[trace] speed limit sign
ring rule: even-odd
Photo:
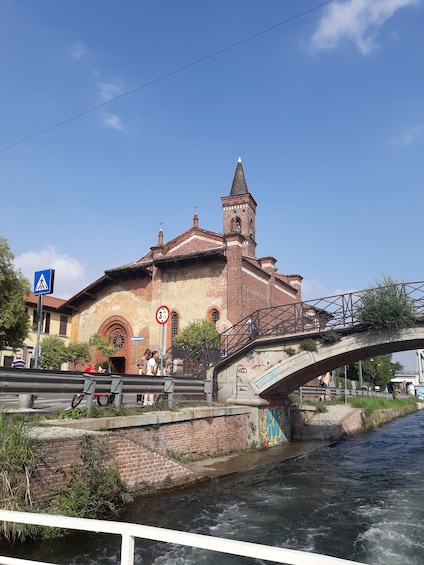
[[[156,320],[159,324],[163,325],[164,324],[168,321],[170,313],[168,307],[163,305],[158,308],[156,312]]]

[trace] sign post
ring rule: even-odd
[[[133,336],[130,338],[131,342],[135,342],[136,348],[136,367],[138,367],[138,343],[144,340],[144,336]]]
[[[53,293],[54,285],[54,277],[55,271],[51,269],[35,272],[34,277],[34,286],[33,291],[34,295],[38,296],[37,315],[37,335],[34,359],[34,368],[38,369],[40,353],[40,338],[42,329],[43,317],[43,298],[44,294],[49,294]]]
[[[161,341],[160,369],[160,375],[163,376],[163,368],[164,348],[165,326],[169,318],[170,313],[168,306],[162,305],[157,309],[156,314],[156,322],[162,326]]]

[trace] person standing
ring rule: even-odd
[[[151,351],[151,357],[148,359],[146,371],[146,376],[157,376],[157,365],[158,351]],[[154,404],[155,398],[155,394],[144,394],[144,405],[146,406]]]
[[[17,354],[14,361],[12,363],[12,367],[15,368],[25,368],[26,366],[25,360],[23,359],[22,358],[20,354]]]
[[[146,375],[148,361],[151,355],[151,349],[147,348],[144,353],[138,365],[139,373],[139,375]],[[144,395],[142,394],[137,394],[137,395],[136,399],[137,403],[142,403]]]
[[[258,331],[255,323],[252,319],[249,328],[249,339],[250,341],[254,341],[258,336]]]

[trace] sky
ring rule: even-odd
[[[302,275],[304,300],[370,288],[387,276],[401,283],[424,280],[418,248],[422,239],[424,119],[424,0],[213,0],[148,0],[63,0],[2,0],[0,7],[0,55],[2,75],[0,86],[0,179],[3,197],[0,236],[6,237],[17,267],[33,282],[35,271],[55,268],[55,296],[67,299],[101,276],[105,270],[141,259],[155,245],[162,226],[165,243],[191,227],[196,210],[201,228],[222,233],[221,197],[229,195],[238,157],[242,160],[248,188],[258,204],[256,219],[257,256],[274,256],[280,273]]]

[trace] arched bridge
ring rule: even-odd
[[[360,323],[357,317],[357,310],[366,291],[348,293],[299,303],[258,310],[224,331],[214,343],[207,344],[200,350],[184,352],[186,363],[196,363],[198,375],[202,373],[213,379],[216,398],[221,401],[258,405],[267,404],[270,399],[287,395],[316,377],[344,365],[375,356],[396,352],[424,348],[424,282],[397,284],[398,293],[407,298],[412,310],[411,326],[397,331],[385,329],[371,331]],[[249,329],[253,324],[256,328],[253,336]],[[174,358],[181,355],[174,351]],[[304,348],[307,339],[309,348]]]

